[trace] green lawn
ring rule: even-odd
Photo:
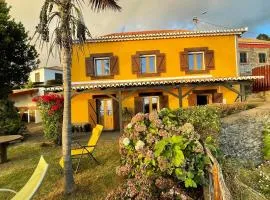
[[[0,164],[0,188],[9,188],[18,191],[27,181],[33,172],[42,154],[49,164],[48,172],[40,188],[34,197],[34,199],[86,199],[90,200],[103,199],[109,191],[118,186],[121,181],[119,177],[115,174],[115,168],[119,163],[118,142],[117,138],[104,137],[100,141],[94,154],[101,164],[97,165],[92,159],[91,162],[87,156],[82,162],[78,173],[74,175],[77,188],[75,192],[71,196],[65,197],[62,191],[63,177],[62,179],[61,169],[58,164],[59,159],[61,155],[61,148],[49,146],[45,147],[41,147],[42,137],[38,137],[31,135],[26,141],[9,147],[8,152],[8,157],[10,161],[4,164]],[[11,195],[0,193],[0,199],[10,199]],[[88,136],[83,136],[83,142],[87,141]],[[104,133],[105,135],[111,133]]]

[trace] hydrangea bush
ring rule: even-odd
[[[45,94],[47,95],[40,96],[33,98],[33,101],[36,102],[40,112],[41,112],[42,119],[44,131],[44,135],[47,139],[51,140],[56,144],[61,145],[61,135],[63,116],[63,105],[64,99],[62,95],[54,94]]]
[[[121,159],[121,165],[117,169],[117,174],[123,177],[127,178],[127,182],[108,195],[107,199],[191,199],[189,192],[194,188],[200,190],[207,180],[206,173],[210,161],[204,150],[205,140],[210,148],[215,149],[210,137],[203,138],[199,133],[207,130],[212,129],[218,131],[219,127],[218,117],[214,120],[209,122],[207,117],[214,118],[207,115],[212,112],[215,113],[211,108],[201,107],[190,109],[181,109],[174,111],[167,109],[162,109],[159,113],[155,112],[148,114],[139,113],[132,118],[131,122],[127,125],[123,134],[119,140]]]

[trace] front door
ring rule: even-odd
[[[100,99],[99,102],[99,123],[104,126],[104,130],[112,130],[114,129],[113,116],[113,104],[112,99]]]

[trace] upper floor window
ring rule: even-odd
[[[35,74],[35,82],[40,82],[40,73],[38,72],[36,73]]]
[[[156,71],[156,55],[144,55],[140,56],[141,72],[142,73],[156,73],[157,69]]]
[[[143,112],[145,113],[149,113],[155,110],[159,110],[159,96],[145,96],[147,97],[143,97]]]
[[[266,63],[266,53],[259,53],[258,55],[259,59],[259,63]]]
[[[194,71],[199,70],[197,71],[204,70],[205,70],[204,57],[204,52],[189,52],[188,55],[188,68],[190,71]]]
[[[247,63],[247,52],[240,52],[240,63]]]
[[[110,58],[108,57],[102,57],[100,58],[94,58],[94,62],[95,72],[96,76],[106,76],[110,75]]]
[[[57,80],[62,81],[63,77],[64,76],[60,73],[55,73],[55,80]]]
[[[205,73],[209,73],[210,70],[214,70],[215,68],[215,57],[214,50],[209,50],[209,48],[207,47],[193,47],[191,48],[184,48],[184,51],[180,52],[180,67],[181,71],[186,71],[184,72],[188,74]]]

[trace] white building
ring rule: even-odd
[[[57,80],[61,81],[63,76],[63,71],[61,67],[57,66],[52,66],[54,67],[46,67],[38,68],[34,70],[30,73],[30,78],[29,76],[30,81],[34,83],[37,82],[43,82],[45,85],[48,80]]]
[[[33,88],[13,90],[13,93],[9,95],[9,99],[15,103],[14,105],[18,110],[21,117],[23,121],[25,121],[29,123],[31,122],[38,123],[42,121],[41,116],[36,106],[36,103],[32,101],[33,97],[44,95],[44,87],[47,83],[48,81],[55,80],[61,82],[62,80],[63,73],[62,68],[57,66],[52,66],[54,67],[48,67],[38,68],[34,70],[30,73],[29,80],[34,83],[41,83],[40,87],[34,88]]]

